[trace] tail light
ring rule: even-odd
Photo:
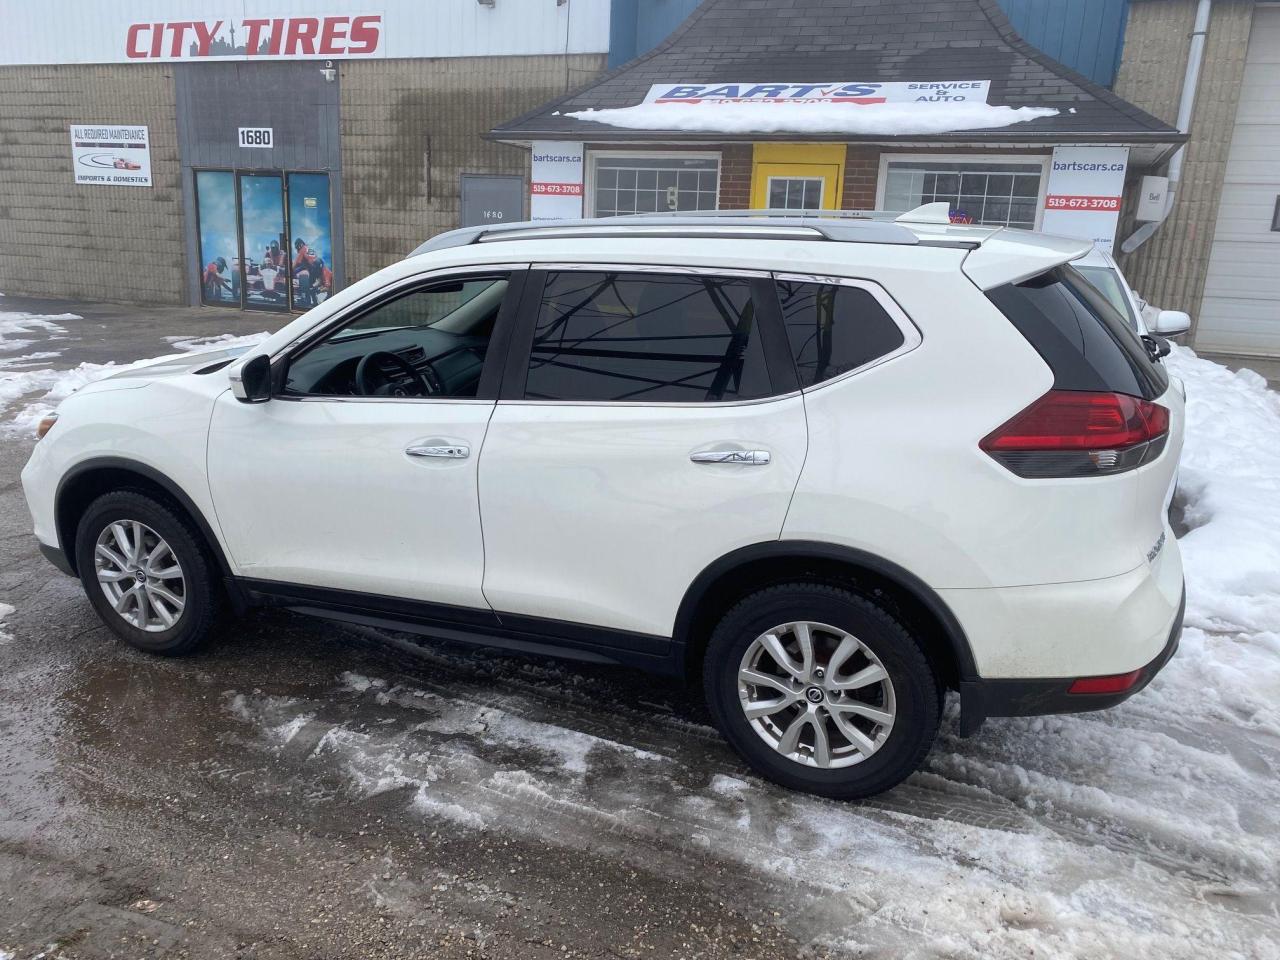
[[[1120,473],[1156,459],[1164,449],[1169,427],[1169,413],[1166,407],[1121,393],[1052,390],[985,437],[978,446],[1016,475],[1029,478],[1080,477]]]

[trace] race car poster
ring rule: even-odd
[[[278,173],[262,174],[240,173],[239,181],[244,258],[242,281],[245,293],[245,305],[249,307],[284,310],[288,308],[288,259],[286,244],[283,179]]]
[[[70,126],[72,161],[75,183],[83,185],[109,185],[151,187],[152,183],[148,127],[144,126],[83,124]]]
[[[294,309],[307,309],[327,299],[334,291],[334,286],[329,179],[328,173],[288,173],[290,243],[289,253],[293,270]]]
[[[202,301],[210,305],[227,304],[240,305],[239,241],[234,173],[221,171],[197,171],[196,176],[196,195],[199,230],[200,261],[199,265]]]

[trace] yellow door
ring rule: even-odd
[[[844,144],[811,144],[759,143],[754,145],[751,191],[751,207],[756,210],[769,208],[807,210],[840,209],[841,205],[846,149]]]

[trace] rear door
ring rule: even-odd
[[[766,275],[663,267],[548,265],[530,275],[501,395],[485,439],[479,477],[486,560],[483,592],[505,623],[518,626],[520,617],[546,618],[669,638],[683,592],[706,566],[735,548],[778,538],[806,454],[805,416],[772,282]]]

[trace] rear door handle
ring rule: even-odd
[[[406,448],[405,453],[411,457],[427,458],[464,459],[468,457],[470,452],[469,446],[465,444],[425,444],[423,445],[412,445]]]
[[[771,453],[766,450],[722,450],[712,451],[696,452],[690,455],[690,460],[695,463],[716,464],[764,465],[771,463]]]

